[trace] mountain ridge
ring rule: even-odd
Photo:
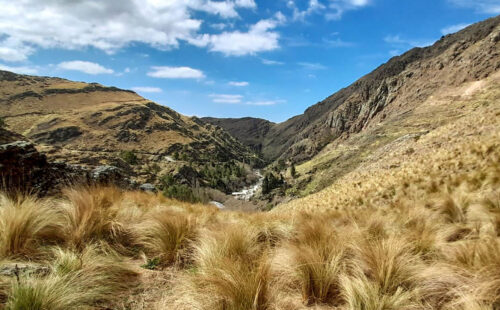
[[[470,26],[454,34],[444,36],[432,46],[421,48],[414,48],[400,56],[394,57],[357,81],[333,94],[322,101],[306,109],[303,114],[295,116],[284,122],[272,125],[265,136],[259,141],[251,144],[261,144],[264,158],[271,161],[280,158],[293,162],[300,162],[310,159],[317,154],[329,143],[339,138],[344,138],[350,134],[359,132],[380,118],[381,112],[399,96],[398,91],[403,85],[395,79],[412,79],[416,73],[420,74],[419,78],[429,70],[420,70],[424,72],[408,72],[406,76],[399,76],[406,70],[413,65],[440,57],[444,54],[449,54],[451,61],[447,63],[445,59],[437,63],[433,64],[436,71],[441,71],[451,66],[453,61],[460,57],[469,47],[489,36],[492,42],[497,43],[500,39],[500,33],[498,28],[500,17],[495,17]],[[446,82],[453,85],[487,76],[499,68],[492,60],[479,63],[487,57],[487,53],[482,52],[483,59],[475,59],[477,63],[472,65],[472,71]],[[210,118],[208,122],[220,125],[232,134],[236,132],[233,127],[240,127],[238,132],[245,132],[244,125],[248,122],[248,118],[243,118],[241,122],[232,118],[230,126],[220,119]],[[417,94],[411,94],[411,101],[423,102],[439,86],[434,83],[423,83],[426,87]],[[495,57],[499,54],[495,52],[490,56]],[[491,63],[495,64],[488,68]]]

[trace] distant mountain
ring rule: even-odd
[[[335,141],[343,141],[352,135],[363,131],[389,119],[409,113],[440,89],[462,85],[467,82],[480,80],[499,70],[500,64],[499,46],[500,34],[498,27],[500,23],[500,17],[495,17],[467,28],[457,33],[443,37],[432,46],[424,48],[415,48],[400,56],[392,58],[388,63],[382,65],[371,73],[306,110],[304,114],[296,116],[282,123],[276,124],[265,123],[265,121],[245,118],[240,120],[206,119],[210,123],[219,125],[230,132],[248,146],[258,146],[267,160],[274,160],[280,158],[295,162],[300,162],[310,159],[321,151],[327,145]],[[254,133],[256,124],[264,124],[264,129],[258,132],[258,140],[248,138]]]
[[[235,161],[258,165],[261,161],[256,154],[222,129],[193,118],[186,117],[167,107],[159,105],[143,98],[131,91],[94,84],[90,84],[57,78],[29,76],[0,71],[0,116],[12,131],[23,135],[38,145],[41,150],[49,156],[50,160],[93,167],[104,165],[113,165],[124,169],[145,181],[159,172],[151,174],[151,169],[168,171],[179,166],[176,161],[184,163],[201,163]],[[137,163],[126,162],[136,157],[142,159]]]
[[[247,117],[245,118],[218,118],[206,117],[200,119],[211,124],[222,127],[241,142],[252,149],[257,152],[262,152],[264,142],[271,128],[277,124],[263,119]]]

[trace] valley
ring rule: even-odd
[[[430,47],[412,48],[291,119],[278,124],[261,118],[226,118],[187,116],[140,96],[135,91],[53,77],[0,72],[0,309],[13,310],[117,309],[240,310],[498,310],[500,303],[500,58],[500,15],[444,36]],[[225,95],[218,99],[228,104],[242,104],[242,97]],[[182,75],[194,74],[199,84],[208,84],[199,73],[180,68]],[[278,16],[254,28],[278,26]],[[248,83],[234,81],[223,87],[248,87]],[[267,59],[268,65],[284,66]]]

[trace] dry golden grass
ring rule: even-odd
[[[88,188],[68,189],[62,197],[40,200],[29,196],[16,198],[0,195],[0,306],[9,309],[110,309],[287,310],[312,309],[366,310],[437,309],[442,310],[498,309],[500,304],[500,107],[496,102],[486,101],[468,115],[428,133],[417,141],[410,139],[391,152],[349,174],[322,192],[282,205],[269,213],[222,212],[211,206],[187,204],[151,194],[121,191],[114,188]],[[2,272],[4,267],[13,263],[29,263],[48,267],[47,273],[20,272],[17,276]]]

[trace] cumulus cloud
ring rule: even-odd
[[[237,81],[232,81],[228,83],[229,85],[237,87],[245,87],[249,85],[249,83],[244,81],[239,82]]]
[[[242,103],[243,96],[241,95],[227,94],[212,94],[208,96],[211,97],[213,102],[216,103],[236,104],[238,104]]]
[[[459,7],[474,9],[475,11],[479,13],[496,14],[500,14],[500,0],[447,0],[452,4]]]
[[[472,24],[462,23],[460,24],[448,26],[440,30],[443,35],[445,35],[457,32],[471,25]]]
[[[178,47],[179,41],[191,39],[198,34],[202,21],[194,17],[197,11],[218,16],[223,19],[239,17],[237,9],[242,8],[248,9],[257,7],[254,0],[226,0],[222,1],[200,0],[171,0],[167,1],[151,0],[88,0],[84,1],[62,0],[24,0],[20,1],[0,0],[0,47],[0,59],[7,61],[23,61],[39,48],[83,49],[88,46],[112,53],[134,42],[141,42],[159,49],[168,49]]]
[[[147,73],[148,76],[156,78],[179,79],[199,79],[206,78],[204,74],[201,70],[195,69],[188,67],[180,67],[158,66],[153,66],[151,71]]]
[[[201,47],[206,47],[213,52],[219,52],[227,56],[236,56],[253,55],[259,52],[269,51],[279,48],[279,33],[273,30],[279,25],[284,23],[286,19],[282,13],[278,12],[273,18],[261,20],[255,24],[250,26],[249,30],[245,32],[238,31],[226,32],[219,34],[206,34],[187,40],[192,44]]]
[[[71,61],[63,62],[58,65],[58,68],[66,70],[69,70],[82,72],[88,74],[94,75],[101,74],[111,74],[115,72],[112,69],[106,68],[96,63],[86,61],[74,60],[76,61]]]
[[[139,93],[161,93],[162,91],[162,89],[157,87],[133,87],[132,90]]]

